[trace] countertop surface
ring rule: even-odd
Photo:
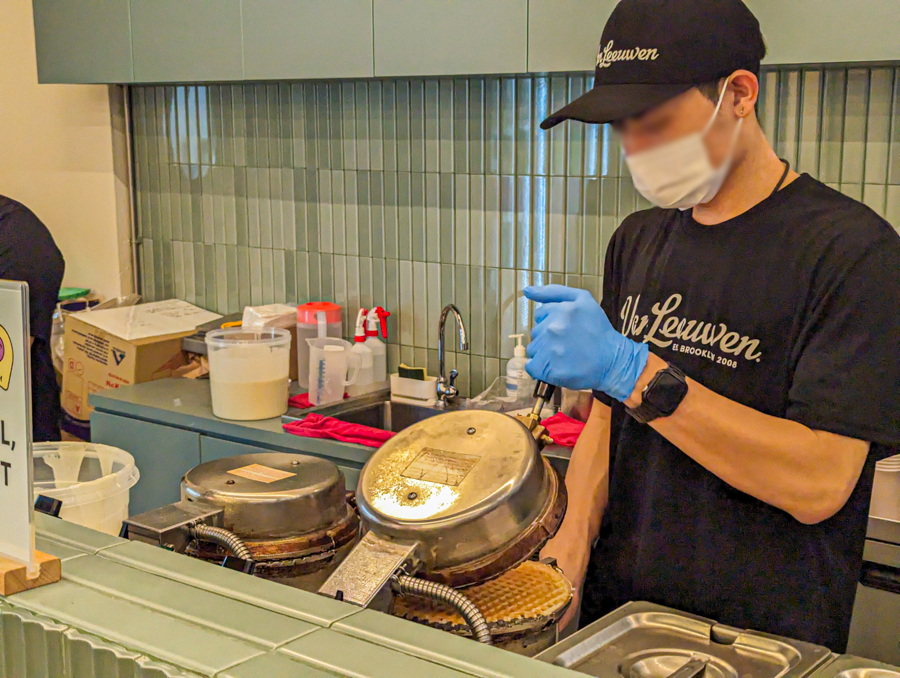
[[[96,410],[192,430],[222,438],[240,441],[255,440],[270,448],[277,448],[287,452],[306,452],[360,463],[364,463],[373,452],[372,448],[329,440],[302,438],[283,432],[281,417],[256,421],[230,421],[215,417],[212,412],[209,381],[173,377],[96,393],[90,396],[90,402]],[[544,454],[552,460],[565,464],[571,456],[571,449],[552,445],[544,449]],[[294,383],[291,395],[301,392]]]

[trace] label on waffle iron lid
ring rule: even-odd
[[[257,464],[252,464],[227,471],[227,473],[255,481],[266,483],[270,483],[290,477],[295,476],[296,474]]]
[[[432,448],[424,447],[401,474],[403,477],[456,487],[461,483],[479,460],[480,456],[464,454]]]

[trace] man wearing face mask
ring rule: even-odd
[[[527,368],[532,377],[572,389],[594,389],[596,402],[568,469],[569,510],[560,531],[545,549],[582,590],[582,625],[630,600],[649,600],[731,624],[819,643],[841,653],[845,648],[861,559],[875,463],[900,447],[900,358],[900,239],[890,225],[864,206],[793,170],[773,152],[757,121],[758,75],[765,48],[757,20],[740,0],[620,0],[604,29],[593,90],[547,119],[544,129],[566,120],[615,125],[636,188],[657,207],[628,216],[614,235],[607,252],[601,305],[588,292],[557,286],[527,288],[525,296],[538,303]]]

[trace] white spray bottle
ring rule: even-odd
[[[387,319],[391,314],[380,306],[372,309],[368,312],[366,337],[365,344],[372,350],[374,363],[374,381],[378,383],[388,380],[387,370],[386,345],[378,338],[379,332],[383,338],[387,339]]]
[[[365,323],[367,315],[367,309],[361,308],[357,314],[355,333],[355,343],[349,352],[359,354],[361,364],[359,374],[355,382],[347,387],[347,392],[351,397],[361,395],[372,391],[375,386],[373,353],[369,347],[365,345],[366,339]]]

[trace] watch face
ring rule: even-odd
[[[684,398],[688,388],[686,382],[668,371],[663,371],[657,374],[644,396],[644,400],[660,411],[662,416],[668,416],[673,413]]]

